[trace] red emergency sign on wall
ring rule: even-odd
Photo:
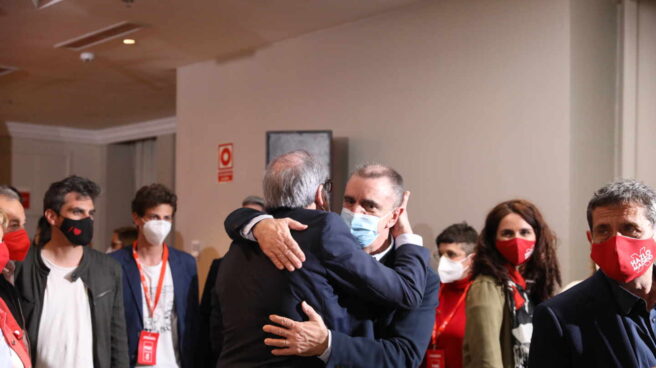
[[[218,145],[218,182],[221,183],[232,182],[233,178],[233,143],[226,143]]]
[[[23,204],[24,209],[30,209],[30,192],[28,191],[19,191],[20,195],[20,199],[22,206]]]

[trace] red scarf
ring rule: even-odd
[[[515,307],[517,310],[523,307],[525,303],[525,300],[516,286],[520,286],[525,292],[526,288],[526,283],[524,279],[518,270],[514,266],[507,262],[506,266],[510,280],[514,283],[512,286],[513,296]]]

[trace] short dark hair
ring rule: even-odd
[[[44,197],[43,208],[44,211],[50,209],[59,214],[65,202],[65,196],[70,193],[77,193],[81,196],[90,198],[94,201],[101,192],[101,188],[96,183],[89,179],[74,175],[72,175],[60,181],[52,183],[46,192]]]
[[[478,234],[476,230],[464,221],[463,222],[450,225],[439,234],[436,239],[436,245],[438,246],[443,243],[447,244],[452,243],[461,243],[465,246],[462,247],[466,254],[470,254],[474,251],[478,238]]]
[[[125,246],[132,245],[136,240],[138,236],[138,231],[136,227],[132,226],[124,226],[126,227],[121,227],[114,230],[124,247]]]
[[[646,216],[652,226],[656,224],[656,192],[649,186],[639,181],[632,179],[621,179],[608,184],[596,191],[593,195],[588,204],[587,211],[587,220],[590,228],[592,231],[593,222],[592,213],[596,208],[601,207],[632,204],[636,204],[644,207],[646,211]]]
[[[149,185],[141,187],[137,192],[132,202],[131,206],[132,212],[137,214],[139,216],[144,216],[146,211],[147,210],[162,204],[169,204],[173,209],[173,214],[175,214],[177,207],[177,196],[172,191],[162,184],[154,183]]]

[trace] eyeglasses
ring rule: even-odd
[[[332,183],[331,179],[327,179],[323,184],[323,188],[325,189],[327,193],[331,193],[333,188],[333,181]]]

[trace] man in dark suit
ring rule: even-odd
[[[596,192],[588,204],[587,215],[590,228],[587,234],[591,244],[591,257],[601,268],[593,276],[537,307],[533,317],[533,333],[529,361],[529,367],[656,367],[656,292],[653,267],[656,245],[654,234],[656,219],[656,194],[652,188],[634,180],[622,180],[607,185]]]
[[[324,185],[328,171],[307,153],[297,151],[279,157],[269,165],[264,181],[265,198],[270,212],[275,218],[289,217],[308,225],[307,230],[293,234],[295,240],[300,246],[306,257],[303,267],[293,272],[278,270],[254,242],[236,240],[222,262],[215,291],[219,294],[220,307],[213,309],[213,319],[223,322],[224,346],[217,366],[243,367],[262,366],[297,366],[301,367],[323,366],[323,362],[315,357],[292,357],[272,355],[264,340],[268,336],[261,330],[270,314],[285,315],[298,320],[303,319],[302,300],[314,306],[332,329],[350,335],[364,334],[374,328],[365,314],[366,310],[364,302],[357,305],[345,302],[345,298],[357,297],[361,300],[392,308],[401,307],[414,308],[422,302],[428,268],[428,252],[423,248],[407,244],[396,244],[395,271],[385,267],[363,252],[342,219],[334,213],[316,210],[325,206]],[[398,219],[403,211],[399,206],[385,215],[373,226],[388,230]],[[316,338],[324,351],[330,339],[327,335]]]
[[[145,340],[146,333],[156,335],[154,354],[158,366],[176,366],[182,368],[196,368],[198,297],[198,283],[195,259],[189,254],[169,246],[164,241],[169,234],[177,207],[177,196],[162,184],[155,183],[139,189],[132,202],[132,213],[133,221],[138,230],[137,240],[121,249],[110,254],[121,266],[123,271],[123,297],[130,361],[130,366],[152,365],[147,363],[141,353],[146,349],[139,348]]]
[[[284,338],[269,338],[265,340],[268,345],[281,348],[273,350],[274,355],[296,355],[307,356],[318,355],[329,366],[368,367],[417,367],[421,362],[430,337],[435,316],[439,278],[431,271],[426,274],[427,278],[422,303],[416,308],[402,308],[371,306],[365,307],[364,318],[371,320],[374,328],[370,331],[361,331],[351,334],[327,328],[320,314],[306,304],[303,309],[310,319],[301,323],[299,319],[273,315],[270,320],[283,327],[267,325],[264,330]],[[351,224],[351,231],[358,239],[364,251],[385,265],[392,266],[396,260],[397,250],[394,244],[402,242],[399,234],[411,230],[405,210],[409,193],[404,194],[402,177],[393,169],[379,165],[364,165],[356,170],[349,179],[345,191],[342,216]],[[287,226],[282,220],[271,220],[254,229],[263,249],[272,249],[269,254],[284,254],[285,250],[274,250],[278,246],[294,242],[277,233],[276,222],[281,222],[280,230],[285,230]],[[378,234],[375,238],[362,232],[362,217],[366,220],[369,216],[375,216],[381,219]],[[396,207],[404,209],[398,221],[387,222],[384,217]],[[362,303],[355,298],[344,298],[345,305],[358,305]],[[329,347],[322,346],[319,336],[330,335]],[[239,223],[229,224],[230,229],[238,227]]]

